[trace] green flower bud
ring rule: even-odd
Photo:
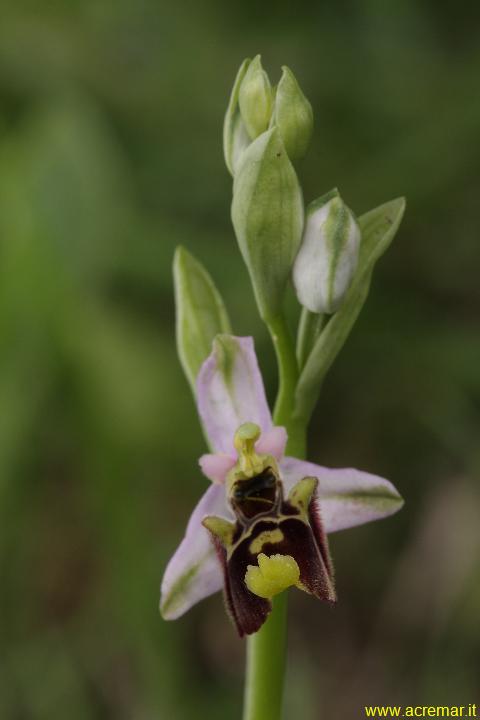
[[[313,202],[307,209],[306,221],[302,244],[293,268],[293,278],[297,296],[301,304],[308,308],[311,312],[332,314],[338,310],[350,285],[358,263],[361,234],[356,220],[352,212],[344,203],[336,188],[326,195]]]
[[[223,135],[223,144],[225,161],[228,169],[233,176],[242,153],[251,142],[244,123],[241,116],[239,105],[239,90],[251,61],[247,58],[243,62],[238,71],[231,94],[229,103],[224,120]]]
[[[271,123],[276,125],[279,129],[289,157],[293,160],[303,157],[310,141],[313,130],[313,113],[311,105],[303,93],[290,69],[284,65],[282,69],[283,73],[276,92],[274,111],[272,117]]]
[[[267,73],[263,69],[260,55],[257,55],[249,65],[239,89],[239,105],[242,118],[248,133],[252,140],[256,138],[268,128],[273,108],[273,93]]]
[[[264,320],[271,320],[279,314],[287,281],[301,241],[304,215],[302,192],[294,169],[289,159],[277,128],[273,128],[257,138],[243,154],[234,182],[232,209],[232,219],[240,249],[249,271],[259,311]]]
[[[213,340],[218,333],[231,333],[229,318],[222,299],[211,278],[200,262],[182,247],[178,247],[175,253],[173,269],[175,293],[177,350],[184,371],[194,392],[197,375],[201,365],[211,352]]]

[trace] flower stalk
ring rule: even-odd
[[[274,424],[286,428],[288,436],[288,452],[303,459],[306,451],[306,424],[294,415],[295,399],[295,393],[299,375],[299,369],[291,334],[284,314],[283,313],[270,320],[267,324],[275,351],[278,369],[278,391],[274,409]]]
[[[301,312],[297,336],[296,353],[299,371],[302,370],[315,343],[328,317],[323,314],[313,313],[304,306]]]
[[[283,691],[286,667],[288,595],[286,591],[276,597],[273,602],[273,609],[268,619],[259,631],[247,639],[247,657],[243,720],[277,720],[281,717],[283,702]]]

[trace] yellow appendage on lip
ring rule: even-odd
[[[299,583],[300,575],[298,564],[292,556],[278,554],[268,557],[264,553],[260,553],[257,559],[258,565],[249,565],[245,577],[245,582],[249,590],[258,596],[269,600],[289,587]]]

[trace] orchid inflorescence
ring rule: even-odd
[[[305,212],[302,192],[293,163],[305,154],[313,129],[313,111],[291,71],[286,67],[276,88],[272,87],[259,58],[242,63],[235,82],[224,123],[224,148],[226,164],[233,177],[232,220],[240,249],[248,269],[259,312],[272,336],[279,364],[279,394],[272,419],[251,337],[235,337],[222,299],[206,269],[183,248],[177,250],[174,262],[178,353],[196,400],[199,415],[211,452],[200,458],[200,468],[211,483],[193,511],[184,538],[169,563],[162,582],[161,612],[165,619],[176,619],[199,601],[223,588],[226,607],[240,635],[257,633],[272,610],[272,598],[293,586],[331,604],[336,600],[335,583],[326,534],[388,516],[400,508],[403,501],[390,481],[356,469],[329,469],[303,460],[306,429],[325,375],[345,341],[367,297],[374,265],[393,239],[404,211],[404,199],[393,200],[357,218],[335,188],[309,204]],[[290,276],[301,308],[295,351],[282,307]]]

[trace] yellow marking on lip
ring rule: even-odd
[[[253,539],[249,546],[249,550],[252,554],[256,555],[261,552],[265,544],[269,543],[273,544],[282,542],[284,538],[283,532],[278,528],[274,530],[266,530],[261,533],[257,537]]]

